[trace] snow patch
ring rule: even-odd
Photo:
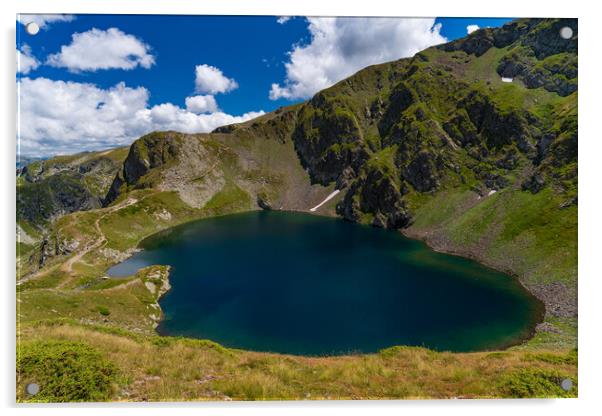
[[[490,190],[492,191],[489,191],[488,196],[490,196],[496,193],[498,191],[494,190]]]
[[[501,78],[502,82],[510,83],[513,82],[513,78],[505,77],[503,77]]]
[[[310,209],[311,212],[314,212],[323,205],[335,196],[341,191],[339,190],[335,190],[335,191],[328,195],[321,203]]]

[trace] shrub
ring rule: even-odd
[[[553,364],[564,364],[577,366],[578,362],[577,349],[573,349],[565,355],[560,355],[552,353],[546,352],[532,354],[528,354],[524,357],[526,361],[539,361],[548,363]]]
[[[537,368],[528,368],[519,370],[511,373],[504,377],[501,382],[501,389],[505,396],[520,398],[545,398],[568,397],[576,397],[577,393],[576,379],[562,374],[557,371]],[[569,391],[562,390],[561,383],[563,379],[570,379],[573,383],[573,388]]]
[[[18,401],[55,402],[104,401],[110,398],[117,375],[116,367],[109,361],[103,358],[98,351],[90,346],[80,342],[52,341],[35,341],[19,344],[17,356],[17,384],[18,390],[17,397]],[[35,396],[29,396],[24,392],[28,383],[37,383],[41,389]]]
[[[110,311],[107,307],[98,305],[97,308],[96,308],[101,315],[106,316],[110,315]]]

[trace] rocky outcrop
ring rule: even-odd
[[[549,91],[555,92],[562,96],[567,96],[577,90],[577,56],[564,53],[560,56],[555,56],[550,59],[545,59],[541,61],[537,61],[528,55],[512,53],[502,58],[497,68],[497,72],[503,77],[515,78],[519,79],[529,88],[538,88],[542,87]]]
[[[29,260],[30,264],[34,264],[39,268],[41,268],[51,259],[57,256],[63,256],[75,252],[79,247],[81,243],[77,240],[69,240],[64,238],[59,235],[53,235],[49,236],[45,236],[40,243],[39,248],[33,252]]]
[[[497,71],[501,76],[521,79],[528,88],[538,88],[542,87],[549,91],[555,92],[562,96],[567,96],[577,90],[577,50],[578,28],[577,19],[559,19],[543,22],[527,33],[521,39],[520,45],[503,57],[500,62]],[[560,34],[561,28],[569,27],[573,33],[569,39],[563,38]]]
[[[532,158],[536,156],[534,143],[539,132],[535,129],[539,120],[532,114],[527,111],[505,111],[499,108],[489,97],[478,91],[472,91],[459,104],[459,108],[464,108],[470,121],[473,125],[472,131],[477,133],[477,137],[488,150],[499,150],[505,146],[514,144],[524,153]]]
[[[404,186],[399,186],[391,176],[378,169],[372,169],[364,173],[351,185],[343,200],[337,206],[337,213],[350,221],[359,221],[364,213],[369,213],[373,215],[372,225],[383,228],[401,228],[409,224],[411,217],[401,197],[408,191]]]
[[[527,180],[523,182],[521,186],[523,190],[527,190],[534,194],[542,190],[545,185],[545,180],[541,174],[534,174]]]
[[[257,195],[257,204],[260,208],[264,210],[268,210],[268,211],[273,209],[271,204],[268,199],[267,195],[263,194],[259,194],[261,195]]]
[[[73,212],[99,208],[112,180],[120,166],[119,153],[121,149],[111,151],[86,153],[67,157],[62,156],[42,161],[36,161],[24,167],[19,173],[19,180],[17,188],[17,220],[25,222],[38,229],[44,229],[52,220]]]
[[[355,115],[350,111],[340,106],[337,102],[322,95],[318,94],[306,105],[299,111],[297,123],[292,135],[297,152],[303,165],[307,169],[312,181],[325,185],[337,180],[348,167],[356,174],[368,158],[368,151],[363,139],[363,135]]]
[[[103,201],[103,205],[107,205],[114,201],[118,196],[123,186],[133,186],[138,189],[150,187],[156,184],[156,178],[148,178],[144,181],[140,180],[152,169],[164,166],[175,159],[179,153],[179,140],[180,134],[175,132],[154,132],[140,138],[140,139],[133,143],[120,171],[116,175]]]
[[[430,192],[436,189],[439,185],[439,180],[438,176],[442,163],[431,153],[427,151],[421,151],[412,159],[403,172],[403,177],[419,192]]]
[[[415,91],[408,86],[405,82],[400,82],[393,90],[389,98],[383,114],[378,123],[379,134],[383,137],[387,136],[390,132],[392,127],[398,123],[399,123],[402,117],[402,113],[419,100]]]

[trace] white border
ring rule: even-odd
[[[2,92],[1,125],[3,129],[0,165],[3,169],[1,194],[3,198],[1,222],[2,230],[2,287],[3,303],[2,323],[5,336],[0,344],[3,362],[0,389],[3,406],[9,408],[7,413],[30,414],[39,412],[48,415],[82,414],[82,406],[89,415],[105,415],[109,409],[126,410],[131,414],[164,415],[169,408],[177,407],[177,414],[234,414],[269,415],[344,412],[348,415],[364,415],[368,412],[397,415],[401,412],[425,412],[429,414],[470,415],[474,414],[503,415],[519,412],[543,412],[547,415],[587,414],[602,409],[602,375],[600,362],[602,339],[600,332],[602,278],[597,261],[600,226],[600,208],[602,200],[599,196],[600,166],[602,157],[600,111],[597,99],[602,96],[599,79],[600,69],[600,15],[594,8],[595,2],[506,0],[502,2],[471,2],[467,0],[407,2],[388,0],[369,0],[351,4],[350,0],[305,0],[290,2],[275,0],[208,0],[204,1],[178,0],[161,1],[145,0],[45,0],[3,0],[0,4],[2,20]],[[579,17],[579,71],[580,94],[579,99],[580,166],[579,183],[579,310],[579,386],[580,398],[575,400],[416,401],[386,402],[306,402],[175,404],[134,405],[122,404],[48,406],[40,407],[22,406],[15,408],[14,400],[15,272],[15,213],[15,116],[16,91],[14,74],[15,62],[15,15],[19,13],[218,14],[276,15],[419,16],[558,17]]]

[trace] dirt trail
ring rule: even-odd
[[[79,251],[74,255],[70,257],[60,265],[60,271],[70,275],[72,274],[72,269],[74,264],[82,259],[89,252],[100,247],[106,242],[106,238],[100,226],[100,221],[108,215],[138,202],[138,200],[134,198],[129,198],[114,206],[107,208],[105,212],[95,220],[94,226],[96,231],[98,234],[98,238],[93,243],[88,245],[83,249]],[[26,277],[18,281],[17,286],[26,282],[41,277],[53,268],[45,270],[41,270]],[[55,288],[59,289],[64,288],[71,279],[65,279]]]
[[[102,245],[106,243],[106,238],[100,226],[100,221],[106,217],[106,216],[133,204],[139,201],[134,198],[129,198],[124,201],[110,208],[102,215],[96,219],[94,225],[95,229],[99,236],[95,242],[87,246],[76,254],[68,259],[61,265],[60,270],[70,275],[72,274],[72,268],[74,264],[82,259],[85,255],[91,251],[101,247]],[[59,289],[63,289],[70,280],[71,279],[65,279],[55,288]]]

